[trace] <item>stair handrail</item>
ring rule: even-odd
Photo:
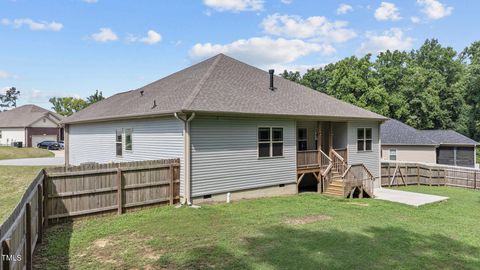
[[[339,173],[343,175],[344,173],[348,167],[348,165],[345,161],[342,156],[337,153],[333,148],[330,148],[330,153],[332,157],[332,161],[333,165]],[[338,166],[340,167],[337,167]]]

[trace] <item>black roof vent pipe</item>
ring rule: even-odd
[[[269,89],[273,91],[277,88],[274,87],[274,69],[270,69],[269,71],[270,79],[270,85]]]

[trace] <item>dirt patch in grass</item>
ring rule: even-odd
[[[122,236],[106,237],[95,240],[90,247],[89,246],[84,254],[80,254],[79,259],[87,255],[93,256],[99,261],[103,262],[116,268],[127,268],[131,265],[125,265],[123,258],[123,256],[128,256],[144,262],[148,262],[152,263],[160,259],[164,252],[153,249],[146,243],[152,239],[152,237],[145,237],[135,233],[126,233]],[[129,247],[125,250],[125,246]]]
[[[331,218],[330,216],[322,214],[318,214],[320,215],[312,215],[301,217],[294,218],[290,218],[285,221],[286,224],[295,225],[302,225],[317,222],[321,221],[330,220]]]

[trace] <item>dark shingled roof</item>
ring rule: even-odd
[[[449,144],[472,145],[477,145],[478,143],[467,137],[452,130],[418,130],[397,120],[391,119],[381,124],[381,143],[385,145],[436,145]]]
[[[440,144],[447,145],[475,145],[479,144],[475,141],[453,130],[422,130],[421,132],[427,136]]]
[[[434,141],[422,133],[421,131],[394,119],[390,119],[381,125],[381,143],[387,145],[438,145],[438,143]]]
[[[53,121],[58,124],[64,117],[45,109],[35,105],[29,104],[30,105],[25,105],[0,113],[0,128],[23,127],[28,127],[42,118],[47,116]]]
[[[154,82],[136,90],[120,93],[92,105],[68,118],[63,122],[68,123],[82,122],[165,114],[177,112],[192,112],[237,113],[273,115],[324,117],[350,119],[363,119],[386,120],[387,118],[377,114],[336,99],[327,95],[282,78],[275,75],[275,91],[270,91],[269,86],[269,73],[224,55],[220,54],[211,58]]]

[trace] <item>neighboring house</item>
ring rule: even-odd
[[[233,198],[253,197],[295,193],[309,182],[318,191],[334,192],[333,187],[328,189],[321,173],[330,173],[328,155],[338,161],[341,155],[348,164],[364,164],[375,177],[380,177],[380,124],[386,118],[274,75],[221,54],[135,90],[120,93],[92,105],[65,120],[66,146],[66,164],[71,165],[93,162],[101,163],[170,158],[181,158],[181,194],[184,200],[223,200],[230,191]],[[337,170],[346,170],[340,164],[336,164]],[[338,171],[329,181],[339,176]]]
[[[25,105],[0,113],[0,145],[12,145],[17,142],[21,142],[24,147],[35,147],[40,142],[46,140],[55,140],[55,141],[63,139],[63,129],[59,122],[64,118],[57,114],[35,105]]]
[[[471,167],[475,167],[476,150],[477,142],[467,137],[452,130],[418,130],[399,121],[391,119],[381,125],[382,159],[386,160],[433,163],[458,166]]]

